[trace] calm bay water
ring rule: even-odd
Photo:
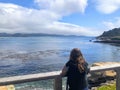
[[[93,62],[108,61],[120,61],[119,59],[120,57],[120,46],[118,46],[107,44],[90,42],[89,40],[93,39],[93,37],[57,37],[47,36],[43,36],[41,37],[6,37],[0,38],[0,77],[12,76],[17,75],[21,75],[33,73],[46,72],[50,71],[61,70],[64,64],[68,61],[69,57],[69,52],[70,54],[71,49],[76,47],[80,48],[85,58],[88,62],[90,64],[95,63]]]

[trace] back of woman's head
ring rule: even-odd
[[[82,65],[85,63],[85,59],[84,59],[82,54],[80,50],[81,49],[75,48],[73,49],[72,50],[70,54],[70,60],[71,60],[76,63],[78,68],[81,73],[85,70],[84,69]]]
[[[77,61],[78,56],[79,57],[83,57],[82,53],[81,53],[80,49],[76,48],[73,48],[70,54],[70,60]]]

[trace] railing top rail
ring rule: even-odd
[[[90,68],[91,72],[101,71],[114,69],[115,70],[119,68],[120,68],[120,64],[115,64],[111,65],[107,64],[109,65],[99,66],[95,66]]]
[[[22,83],[35,81],[48,79],[52,79],[59,75],[60,75],[61,71],[54,71],[52,72],[40,73],[36,74],[32,74],[19,76],[14,76],[8,77],[0,78],[0,85],[16,84]],[[95,66],[90,68],[91,72],[101,71],[114,69],[115,70],[119,68],[120,68],[120,67],[119,63],[117,66],[117,64],[115,65],[111,65],[99,66]]]

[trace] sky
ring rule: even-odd
[[[69,35],[73,35],[92,36],[98,36],[104,32],[105,31],[111,30],[111,29],[120,27],[120,0],[0,0],[0,33],[43,33],[50,34]]]

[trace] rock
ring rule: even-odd
[[[98,76],[109,77],[115,77],[116,76],[116,72],[113,70],[107,70],[109,71],[105,71],[94,73],[94,74]],[[93,62],[92,67],[97,66],[101,66],[110,65],[108,66],[115,64],[113,65],[118,65],[119,64],[120,66],[120,62],[97,62],[99,63],[94,63]]]
[[[105,71],[103,74],[103,76],[114,77],[116,76],[116,72],[113,70],[108,70],[110,71]]]
[[[97,87],[92,87],[91,90],[98,90]]]
[[[115,80],[116,74],[117,73],[113,70],[109,70],[107,71],[95,72],[91,73],[91,75],[88,79],[88,81],[90,85],[90,87],[94,87],[98,86],[102,83],[109,82],[107,81]],[[92,67],[98,66],[102,66],[101,67],[105,65],[109,65],[107,66],[112,65],[114,65],[112,64],[117,65],[119,64],[120,66],[120,62],[97,62],[99,63],[94,63],[93,62]]]
[[[109,66],[115,64],[113,65],[118,65],[119,64],[120,66],[120,62],[96,62],[98,63],[94,63],[93,62],[92,67],[96,66],[100,66],[109,65]]]

